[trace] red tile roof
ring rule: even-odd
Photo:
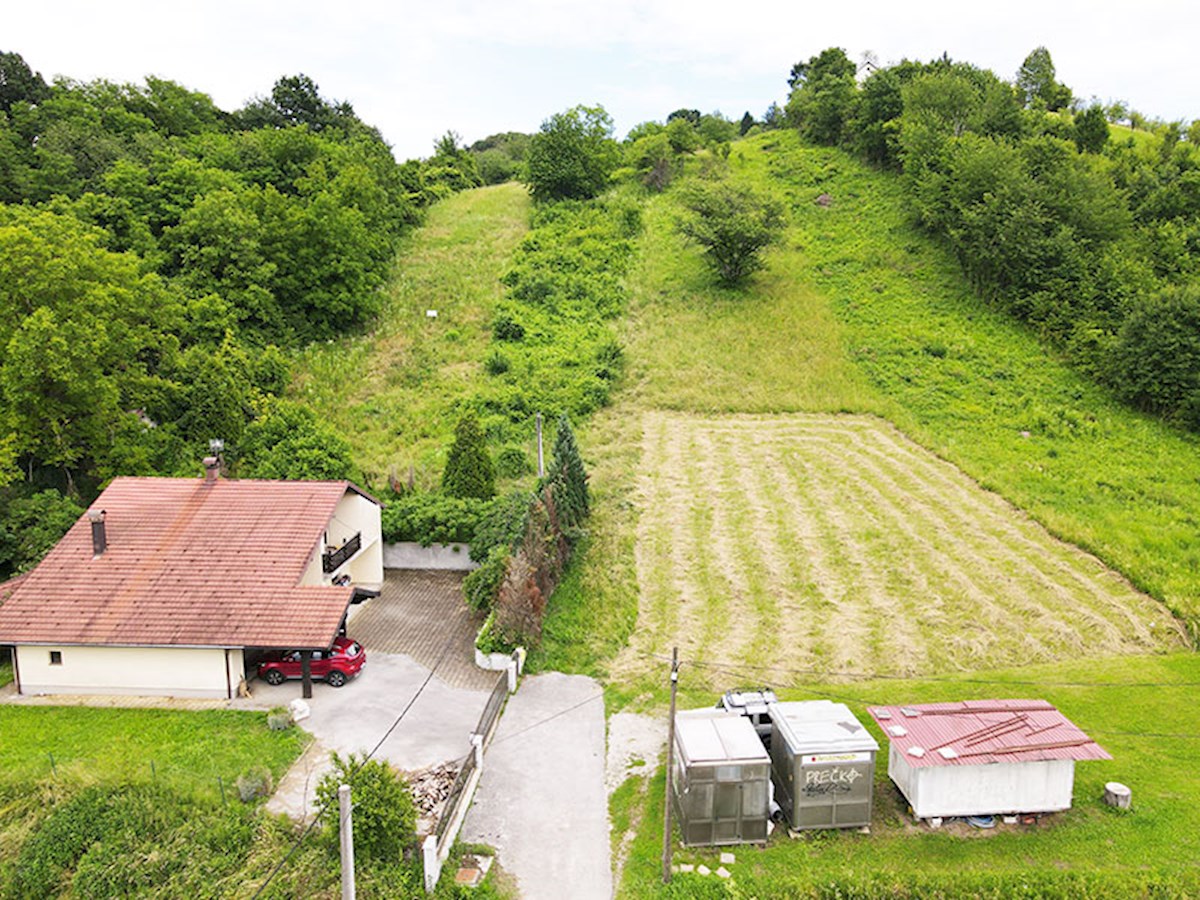
[[[0,643],[28,643],[243,647],[326,647],[332,642],[352,594],[352,587],[298,586],[338,503],[348,489],[363,493],[348,482],[291,482],[220,479],[212,485],[198,479],[116,478],[88,510],[105,512],[107,550],[94,559],[91,522],[82,516],[42,562],[18,582],[8,582],[12,595],[0,601]]]
[[[1039,761],[1060,759],[1081,760],[1112,759],[1107,753],[1049,703],[1042,700],[978,700],[905,706],[872,707],[867,709],[895,749],[903,753],[908,764],[915,768],[952,765],[958,766],[1007,762]]]

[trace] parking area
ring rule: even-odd
[[[385,571],[385,582],[380,596],[351,609],[347,633],[370,651],[405,654],[424,667],[437,667],[437,676],[449,686],[471,690],[490,690],[496,676],[478,668],[474,662],[474,638],[483,618],[471,614],[462,597],[462,582],[465,573],[433,570],[391,569]]]
[[[309,704],[310,716],[300,724],[317,739],[282,781],[269,808],[301,817],[311,812],[316,782],[328,767],[329,752],[349,753],[370,751],[383,739],[377,754],[402,770],[411,772],[464,758],[469,749],[469,737],[480,717],[498,675],[474,666],[473,643],[476,626],[461,597],[461,573],[389,570],[382,594],[357,608],[348,623],[348,634],[367,649],[367,661],[360,675],[339,689],[317,681]],[[301,696],[299,680],[274,687],[256,679],[253,689],[255,706],[282,706]],[[388,733],[409,703],[400,723]]]

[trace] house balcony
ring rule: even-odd
[[[362,533],[358,532],[350,538],[338,549],[325,552],[322,557],[323,572],[328,575],[333,573],[352,558],[362,547]]]

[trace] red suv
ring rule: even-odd
[[[360,645],[346,637],[338,637],[328,651],[312,651],[310,670],[313,679],[322,679],[334,687],[341,687],[348,679],[357,675],[365,664],[365,652]],[[278,685],[287,679],[297,679],[302,677],[301,650],[272,653],[258,667],[258,675],[271,685]]]

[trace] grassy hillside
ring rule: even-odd
[[[528,225],[529,198],[523,186],[512,183],[457,194],[430,208],[427,222],[405,239],[375,329],[367,335],[309,347],[299,359],[292,394],[314,410],[350,442],[355,460],[370,482],[380,483],[393,468],[402,479],[413,465],[419,484],[437,484],[456,420],[455,406],[484,376],[482,367],[491,313],[503,290],[499,280]],[[437,318],[427,317],[428,310],[437,310]]]
[[[699,413],[860,412],[877,414],[1037,520],[1052,533],[1094,554],[1190,623],[1200,614],[1200,546],[1194,540],[1200,490],[1195,474],[1198,440],[1126,408],[1070,369],[1029,331],[975,299],[950,252],[912,227],[898,183],[835,150],[803,148],[791,132],[774,132],[737,144],[729,160],[734,175],[751,180],[789,203],[792,225],[764,271],[742,292],[716,288],[696,252],[675,235],[671,194],[648,200],[641,255],[631,281],[632,305],[626,337],[628,373],[624,395],[583,436],[601,496],[591,530],[592,547],[570,574],[552,609],[547,644],[535,661],[600,673],[634,630],[639,593],[632,538],[647,489],[638,479],[645,413],[662,409]],[[614,684],[616,693],[637,696],[637,687]],[[814,203],[822,192],[833,197],[829,208]]]
[[[782,133],[752,141],[742,154],[743,171],[790,201],[794,214],[793,247],[802,254],[806,282],[827,298],[845,329],[845,347],[859,370],[899,411],[889,416],[915,438],[1044,523],[1053,532],[1101,557],[1187,620],[1200,616],[1200,546],[1194,541],[1200,497],[1195,468],[1200,441],[1128,409],[1067,367],[1026,331],[973,298],[951,255],[910,227],[897,181],[869,170],[839,152],[800,149],[792,134]],[[834,198],[828,209],[813,202],[823,192]]]

